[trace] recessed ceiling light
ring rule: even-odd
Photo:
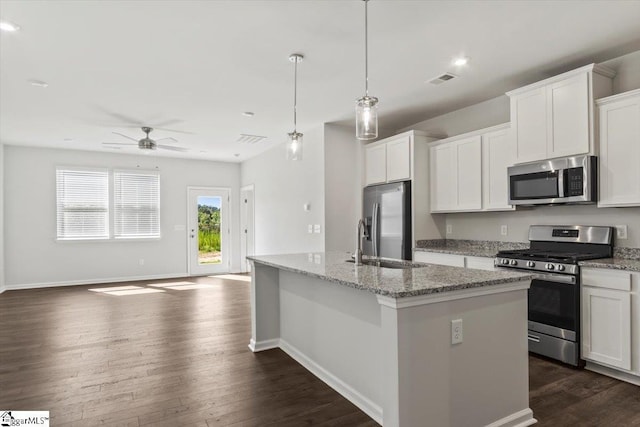
[[[200,153],[206,153],[208,152],[204,150],[200,150]]]
[[[6,21],[0,21],[0,30],[8,32],[14,32],[19,30],[20,28],[21,27],[13,23]]]
[[[456,66],[463,66],[468,64],[469,60],[469,58],[467,57],[459,57],[455,59],[454,58],[453,64]]]
[[[29,82],[32,86],[45,88],[48,87],[48,83],[43,81],[37,80],[29,80]]]
[[[73,141],[73,138],[64,138],[64,141],[70,142],[68,141]]]
[[[239,157],[240,155],[240,153],[235,153],[234,155],[235,157]]]
[[[246,111],[247,112],[243,112],[242,115],[246,117],[252,117],[256,114],[254,112]]]

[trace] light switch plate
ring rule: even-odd
[[[446,233],[447,235],[451,235],[452,233],[452,226],[451,224],[447,224],[446,227]]]
[[[308,232],[309,234],[313,233],[313,226],[314,225],[310,224],[308,226]]]
[[[315,224],[313,229],[314,233],[319,233],[321,232],[321,228],[320,224]]]
[[[508,226],[506,225],[501,225],[501,227],[500,231],[502,236],[507,236],[508,234]]]
[[[617,225],[615,226],[616,230],[616,238],[619,240],[624,240],[628,238],[627,235],[627,225]]]

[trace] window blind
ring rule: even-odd
[[[157,172],[125,171],[114,171],[114,238],[155,238],[160,237],[160,209],[159,176]]]
[[[57,218],[57,239],[92,239],[109,237],[109,189],[108,170],[84,170],[56,169]]]

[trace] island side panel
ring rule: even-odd
[[[381,306],[384,346],[385,388],[386,392],[383,409],[385,427],[400,427],[422,425],[462,426],[479,425],[505,426],[526,425],[535,423],[528,405],[527,299],[527,290],[519,290],[402,308]],[[463,343],[451,345],[451,321],[455,319],[463,319]]]
[[[380,329],[380,307],[374,294],[308,276],[285,271],[280,271],[280,318],[281,348],[296,360],[378,422],[382,421],[381,399],[384,392],[382,386],[382,355]]]
[[[251,321],[252,333],[249,348],[254,352],[256,352],[279,347],[280,331],[279,283],[280,269],[252,262],[251,275],[252,277],[250,289],[251,313]]]

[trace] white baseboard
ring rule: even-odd
[[[155,280],[188,277],[184,272],[179,273],[141,276],[118,277],[99,279],[94,279],[76,280],[60,282],[50,282],[30,283],[9,285],[5,285],[5,290],[20,290],[41,288],[58,287],[68,286],[89,285],[107,283],[124,282],[148,280]]]
[[[274,339],[261,341],[257,342],[252,338],[248,346],[253,353],[272,349],[280,347],[280,339]]]
[[[640,386],[640,376],[638,376],[617,370],[618,369],[611,368],[590,362],[587,362],[585,368],[585,369],[604,375],[612,377],[616,379]]]
[[[369,399],[364,396],[347,384],[309,358],[299,350],[288,343],[284,340],[280,339],[280,348],[291,357],[312,373],[317,377],[335,390],[381,425],[383,420],[383,412],[381,407]]]
[[[486,426],[487,427],[524,427],[532,425],[538,422],[533,416],[533,413],[531,409],[527,408],[503,418],[496,421]]]

